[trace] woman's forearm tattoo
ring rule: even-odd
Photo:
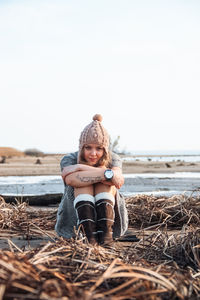
[[[82,182],[86,182],[95,183],[102,181],[102,177],[100,176],[93,177],[89,176],[80,176],[78,173],[76,177],[76,178]]]

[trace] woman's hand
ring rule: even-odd
[[[112,170],[114,174],[114,175],[111,181],[112,183],[113,184],[114,184],[117,189],[120,189],[124,183],[124,177],[123,177],[121,169],[117,167],[113,167],[115,168],[112,168]]]
[[[61,175],[63,179],[64,181],[65,179],[65,177],[71,174],[72,173],[73,173],[79,170],[79,164],[74,164],[76,165],[72,165],[64,167],[62,171]]]
[[[97,167],[105,170],[107,169],[106,166],[102,165],[104,166],[101,166]]]
[[[115,186],[118,189],[120,189],[124,183],[124,177],[123,177],[121,169],[117,167],[113,167],[112,170],[114,174],[114,175],[112,179],[113,180],[107,181],[106,180],[102,181],[103,184],[111,186]]]

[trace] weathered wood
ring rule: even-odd
[[[16,202],[16,200],[23,202],[27,202],[28,204],[32,206],[36,205],[45,206],[52,204],[56,204],[60,202],[63,194],[62,193],[58,193],[56,194],[51,194],[33,195],[21,195],[23,196],[15,195],[11,195],[7,196],[5,195],[1,195],[7,203],[11,203]]]

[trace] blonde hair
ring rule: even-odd
[[[112,167],[111,166],[111,156],[110,151],[108,152],[107,153],[103,147],[104,152],[102,157],[100,158],[98,162],[95,166],[95,167],[104,166],[108,168]],[[79,163],[82,164],[88,164],[84,157],[84,147],[86,146],[83,146],[80,153],[80,158]]]

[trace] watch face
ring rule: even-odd
[[[113,175],[113,171],[111,170],[106,170],[105,172],[105,176],[107,180],[112,179]]]

